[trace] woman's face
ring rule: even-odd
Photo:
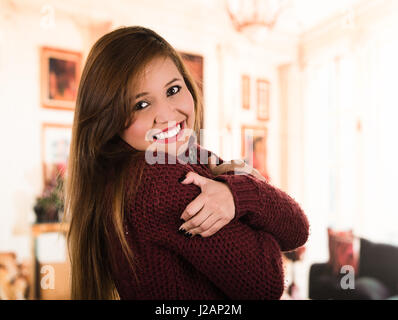
[[[133,90],[133,104],[136,111],[133,118],[131,125],[122,133],[121,137],[134,148],[141,151],[158,150],[177,155],[185,151],[188,144],[188,138],[192,134],[195,120],[194,101],[192,96],[186,85],[182,76],[171,59],[160,57],[150,62],[144,72],[143,78],[139,81]],[[157,135],[164,130],[168,130],[161,135]]]

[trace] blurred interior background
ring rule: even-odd
[[[398,221],[396,203],[398,150],[396,146],[398,109],[396,78],[398,71],[398,1],[394,0],[149,0],[145,1],[131,0],[0,0],[0,144],[2,150],[0,160],[0,299],[68,299],[68,267],[64,232],[68,227],[59,223],[63,210],[58,191],[67,161],[74,105],[81,71],[90,48],[99,37],[120,26],[141,25],[155,30],[180,52],[203,92],[204,106],[202,145],[225,159],[248,159],[272,184],[285,191],[301,204],[311,223],[311,235],[304,248],[285,255],[287,289],[283,299],[388,298],[398,295]],[[357,289],[342,289],[340,266],[353,265]]]

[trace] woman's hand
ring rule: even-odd
[[[184,184],[189,184],[193,183],[201,188],[202,193],[186,207],[181,217],[185,222],[181,225],[179,230],[190,237],[197,235],[204,237],[209,237],[218,231],[232,220],[235,216],[235,205],[233,196],[227,184],[209,179],[194,172],[189,172],[181,183]]]
[[[229,171],[234,171],[238,174],[243,174],[241,173],[249,174],[253,175],[256,178],[262,181],[267,182],[267,181],[264,176],[262,176],[258,170],[247,164],[242,160],[233,160],[230,162],[225,162],[219,165],[216,164],[216,159],[213,154],[208,158],[209,162],[209,166],[208,166],[213,175],[217,176],[225,173]]]

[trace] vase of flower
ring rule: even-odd
[[[52,182],[47,183],[41,196],[36,198],[36,203],[33,209],[36,215],[36,223],[44,223],[59,222],[59,212],[63,212],[64,205],[62,193],[63,189],[63,181],[62,177],[58,175]]]

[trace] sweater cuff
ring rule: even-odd
[[[233,220],[239,219],[243,216],[249,212],[257,212],[260,198],[259,191],[258,187],[251,177],[246,174],[236,174],[232,171],[229,172],[215,177],[214,180],[226,183],[229,187],[233,196],[235,205],[235,216]]]

